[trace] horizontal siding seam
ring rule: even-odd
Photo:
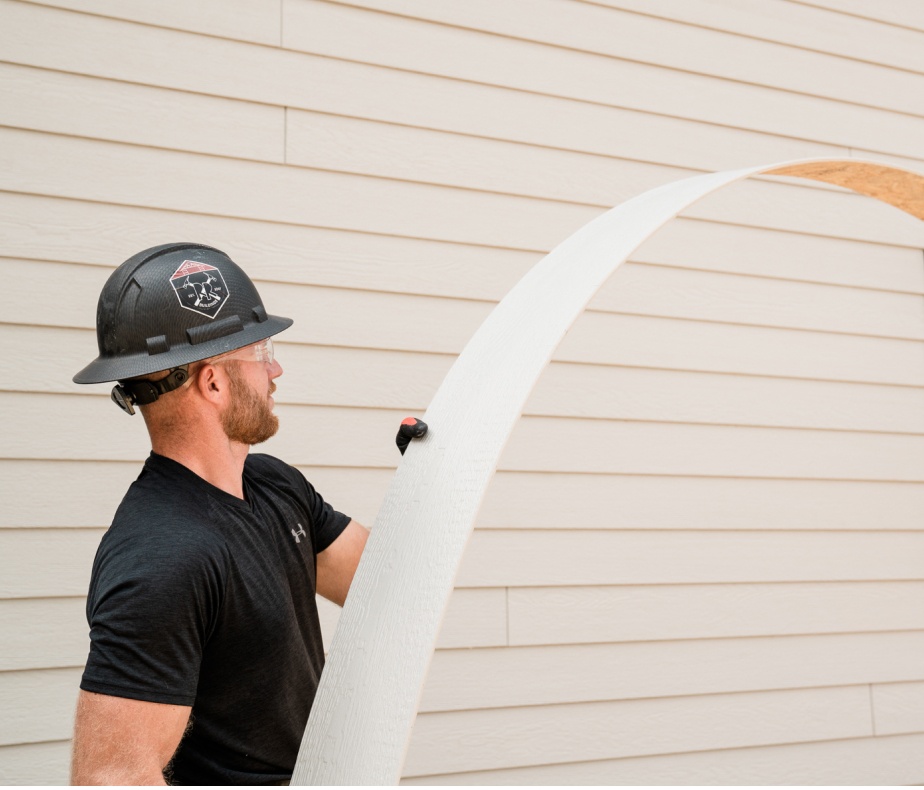
[[[436,647],[436,653],[456,653],[462,655],[512,650],[525,651],[583,648],[591,649],[619,645],[637,646],[642,645],[664,645],[676,643],[764,641],[769,639],[794,641],[815,638],[861,636],[879,636],[895,634],[924,634],[924,628],[908,628],[902,629],[890,628],[879,630],[845,631],[816,631],[727,635],[716,635],[634,639],[623,640],[547,642],[521,642],[504,645],[450,647]],[[924,668],[922,668],[920,677],[904,680],[875,681],[872,685],[894,684],[899,683],[912,684],[924,681]],[[727,582],[723,585],[729,587],[741,586],[742,583]],[[697,586],[693,584],[681,585],[668,585],[648,585],[653,587],[670,586]],[[811,582],[793,583],[803,585]]]
[[[825,57],[887,69],[914,75],[924,75],[924,71],[849,55],[831,50],[817,49],[807,46],[722,28],[629,8],[622,8],[592,0],[576,0],[585,4],[611,12],[647,18],[696,30],[705,30],[733,38],[757,41],[794,51],[807,52]],[[469,31],[485,35],[580,53],[647,65],[663,67],[659,62],[622,57],[597,49],[591,49],[546,39],[526,37],[456,22],[450,22],[403,12],[371,7],[348,0],[320,0],[331,5],[345,6],[373,14],[381,14],[459,30]],[[710,72],[676,69],[684,72],[709,77],[724,78],[720,75]],[[777,87],[769,83],[754,83],[766,87]],[[916,28],[903,28],[917,32]]]
[[[579,706],[610,706],[620,703],[637,703],[661,700],[684,700],[723,697],[724,698],[748,695],[773,695],[780,692],[829,691],[844,689],[865,689],[869,684],[863,681],[854,683],[838,683],[830,686],[813,684],[802,686],[785,686],[768,689],[762,688],[730,691],[677,694],[668,694],[661,696],[654,696],[565,701],[522,704],[504,706],[460,708],[420,711],[417,717],[442,716],[470,712],[484,713],[494,711],[505,711],[513,709],[558,709]]]
[[[339,56],[313,53],[305,51],[248,41],[240,41],[242,46],[254,46],[306,55],[318,58],[427,77],[505,90],[591,105],[644,113],[660,117],[675,118],[680,116],[627,106],[609,104],[602,102],[535,90],[428,72],[407,68],[391,66]],[[924,114],[919,114],[810,94],[783,88],[770,87],[727,78],[712,77],[665,66],[652,66],[680,73],[694,74],[708,78],[745,85],[761,90],[768,90],[851,106],[908,117],[924,119]],[[155,28],[159,26],[82,11],[74,11],[53,6],[41,6],[52,9],[58,13],[78,13],[82,15],[109,19],[125,24]],[[772,134],[761,130],[753,130],[735,125],[689,118],[682,119],[740,131],[754,131]],[[789,135],[776,135],[781,138],[843,147],[841,144]],[[201,94],[226,99],[235,99],[239,97],[205,92]],[[193,36],[198,35],[209,36],[188,31],[166,28],[185,35]],[[26,5],[36,5],[25,0],[5,0]],[[160,88],[166,87],[155,83],[135,83]],[[0,61],[23,66],[29,65],[11,61]],[[642,63],[622,58],[614,59]],[[97,75],[85,74],[85,76],[96,77]],[[312,109],[307,107],[295,109]],[[77,74],[82,72],[67,72]]]
[[[515,771],[532,768],[556,767],[560,766],[628,762],[658,757],[680,756],[698,754],[724,754],[759,749],[764,750],[781,749],[791,746],[834,743],[856,743],[873,740],[870,735],[847,738],[831,738],[819,740],[798,741],[789,743],[776,743],[761,745],[752,745],[699,749],[690,751],[632,755],[621,757],[607,757],[548,763],[529,763],[521,765],[471,770],[470,771],[458,770],[442,773],[406,774],[401,777],[414,780],[448,776],[457,777],[476,777],[480,774],[490,774],[494,775],[507,771]],[[920,738],[920,733],[901,733],[892,735],[876,736],[875,740],[907,740]]]
[[[924,114],[920,114],[802,91],[767,83],[754,82],[709,72],[692,70],[653,61],[631,58],[544,40],[534,39],[446,22],[383,9],[376,9],[330,0],[315,0],[332,5],[341,5],[358,9],[370,15],[382,15],[417,21],[423,24],[470,32],[488,36],[597,57],[711,79],[719,80],[749,87],[779,91],[786,93],[910,116],[924,118]],[[328,57],[343,61],[456,80],[565,98],[556,94],[528,90],[499,83],[487,83],[447,74],[434,72],[424,72],[413,69],[312,52],[285,46],[288,51],[301,52],[318,57]],[[924,77],[924,72],[901,68],[882,63],[866,61],[833,53],[820,52],[824,57],[855,62],[870,63],[877,67]],[[708,28],[679,21],[593,3],[589,3],[613,12],[633,14],[694,28]],[[773,45],[796,50],[813,51],[803,47],[776,42],[767,42]],[[720,34],[763,41],[755,37],[715,30]]]
[[[843,9],[833,8],[828,4],[811,2],[811,0],[788,0],[797,4],[806,6],[832,13],[870,21],[899,29],[924,33],[924,28],[920,28],[907,25],[901,25],[895,22],[882,18],[867,16]]]
[[[751,33],[745,33],[686,20],[682,20],[635,9],[622,8],[595,0],[575,0],[585,4],[605,9],[672,23],[696,29],[707,30],[744,39],[759,41],[799,51],[809,52],[852,62],[867,64],[911,74],[922,75],[924,71],[867,59],[829,50],[815,49],[809,46],[794,44],[776,39],[767,38]],[[899,25],[881,20],[849,13],[827,7],[791,0],[797,4],[809,6],[818,10],[849,16],[914,32],[924,32],[916,28]],[[334,1],[352,5],[348,0],[332,0]]]
[[[14,2],[24,5],[40,6],[53,12],[64,13],[109,20],[139,27],[167,30],[187,35],[233,42],[252,46],[256,46],[274,50],[283,50],[282,44],[271,44],[250,39],[237,38],[203,30],[191,30],[187,28],[171,26],[162,22],[147,22],[123,16],[116,16],[110,13],[66,7],[40,0],[4,0],[4,2]]]

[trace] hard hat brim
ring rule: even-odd
[[[235,350],[275,335],[290,327],[294,321],[289,318],[267,315],[266,320],[243,325],[241,330],[195,344],[187,344],[156,354],[141,353],[118,356],[99,356],[74,376],[73,381],[79,384],[89,384],[119,381],[149,374],[205,359]]]

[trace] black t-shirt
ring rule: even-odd
[[[275,784],[290,777],[323,665],[324,655],[315,601],[317,553],[331,545],[350,520],[331,508],[297,470],[268,455],[249,454],[244,467],[244,501],[216,488],[179,463],[152,453],[137,481],[132,484],[101,543],[93,567],[87,611],[92,646],[80,687],[87,691],[154,702],[192,706],[192,727],[182,740],[173,762],[173,781],[182,784]]]

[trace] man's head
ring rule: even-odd
[[[219,359],[266,339],[292,325],[291,319],[268,315],[252,280],[223,252],[201,244],[177,243],[157,246],[134,255],[116,269],[103,287],[97,308],[97,333],[99,357],[73,377],[76,383],[120,382],[113,388],[112,399],[131,415],[135,405],[148,405],[181,388],[190,387],[191,363]]]

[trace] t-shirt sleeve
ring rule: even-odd
[[[305,503],[309,513],[312,527],[314,545],[317,553],[324,551],[339,537],[351,520],[350,517],[336,510],[328,503],[322,497],[302,474],[296,470],[305,494]]]
[[[154,702],[191,706],[195,700],[203,649],[221,605],[220,554],[186,525],[159,525],[168,529],[169,540],[159,539],[156,533],[124,540],[115,527],[105,536],[95,559],[87,606],[87,617],[90,628],[91,648],[80,688],[93,692]]]

